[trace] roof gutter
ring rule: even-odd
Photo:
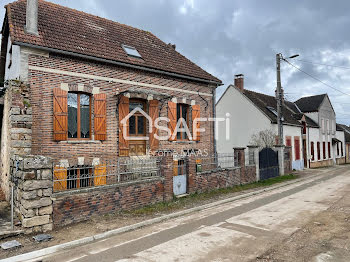
[[[47,47],[16,41],[15,40],[13,44],[21,46],[33,48],[49,52],[52,52],[65,55],[73,56],[94,61],[99,62],[107,63],[120,66],[128,67],[134,69],[142,70],[150,72],[159,74],[163,74],[174,77],[182,78],[188,80],[196,81],[204,83],[211,84],[215,85],[216,87],[219,86],[223,85],[223,83],[205,79],[194,77],[184,75],[165,71],[146,67],[142,66],[134,65],[126,63],[92,56],[80,54],[75,52],[66,51]]]

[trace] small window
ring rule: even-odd
[[[189,124],[189,106],[185,104],[177,104],[177,124],[181,118],[186,122],[188,128]],[[178,131],[177,134],[177,139],[180,140],[186,140],[188,139],[187,134],[186,132]],[[181,124],[180,129],[184,128],[183,124]]]
[[[92,168],[73,168],[67,171],[67,189],[71,189],[88,187],[93,186]]]
[[[68,138],[77,139],[89,139],[90,137],[91,130],[90,126],[91,122],[91,115],[90,104],[91,100],[89,95],[77,93],[68,93]]]
[[[128,55],[133,57],[142,58],[140,54],[137,50],[136,48],[130,46],[124,45],[122,45],[122,46],[124,50]]]
[[[266,108],[271,112],[277,117],[278,115],[277,111],[272,107],[268,106]],[[284,121],[283,115],[281,119],[283,120],[281,121]]]

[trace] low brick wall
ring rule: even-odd
[[[337,166],[338,165],[342,165],[346,163],[346,158],[344,157],[340,158],[337,158],[336,161]]]
[[[93,215],[100,215],[109,214],[121,210],[128,210],[137,208],[164,201],[164,179],[160,178],[155,178],[153,179],[126,183],[117,185],[103,186],[99,187],[66,192],[54,193],[53,198],[53,216],[54,226],[61,226],[90,219]]]
[[[313,162],[310,162],[310,168],[317,168],[322,167],[333,166],[334,164],[334,163],[333,159],[328,159],[330,160],[325,160]]]

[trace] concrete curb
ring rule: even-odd
[[[309,180],[311,180],[315,177],[319,177],[323,175],[312,175],[305,178],[295,180],[274,186],[269,187],[249,193],[218,201],[200,206],[185,210],[155,218],[148,220],[124,227],[112,230],[89,237],[87,237],[69,242],[46,248],[39,250],[0,260],[0,262],[14,262],[27,261],[40,258],[48,255],[68,248],[72,248],[80,245],[89,243],[98,240],[123,233],[131,231],[147,226],[161,222],[170,219],[180,217],[180,216],[199,211],[227,203],[239,200],[284,187]]]

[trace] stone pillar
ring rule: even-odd
[[[254,152],[254,161],[256,169],[256,181],[260,181],[260,177],[259,160],[259,147],[257,146],[250,145],[249,147],[248,145],[248,150]]]
[[[285,174],[288,173],[292,172],[293,168],[292,170],[292,147],[288,146],[288,148],[286,145],[285,150],[286,151],[287,151],[289,155],[289,159],[284,159],[284,164],[285,166],[284,165]],[[284,155],[285,157],[285,154]]]
[[[238,165],[240,168],[240,174],[241,174],[240,178],[241,184],[244,179],[245,173],[245,148],[243,147],[235,147],[234,150],[234,157],[235,161]]]
[[[173,172],[174,166],[173,168],[174,163],[173,156],[171,153],[166,153],[163,158],[162,160],[162,164],[161,169],[163,170],[164,182],[164,201],[169,201],[173,199]]]
[[[14,200],[15,211],[21,222],[23,228],[27,234],[34,232],[44,232],[52,230],[53,226],[53,206],[52,201],[53,185],[52,162],[49,157],[28,155],[26,156],[13,156],[11,160],[12,180],[15,189]]]
[[[279,168],[279,175],[282,176],[284,175],[284,147],[285,149],[284,145],[275,145],[275,148],[278,154]]]

